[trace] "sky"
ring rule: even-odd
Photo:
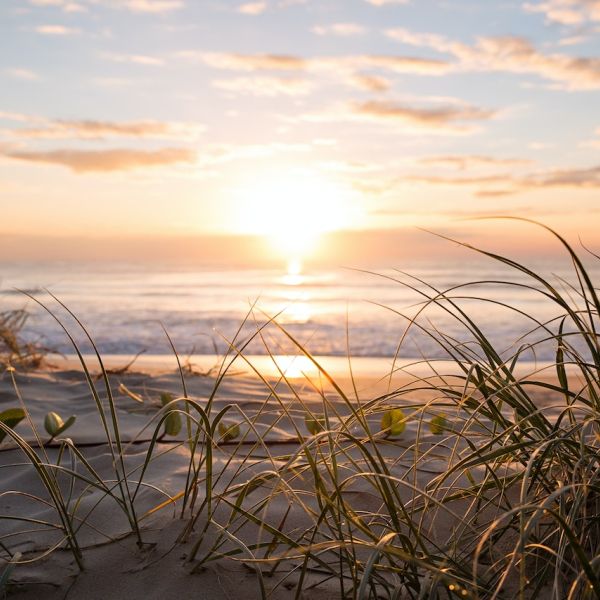
[[[268,253],[291,257],[315,253],[319,239],[337,239],[338,248],[354,249],[356,239],[374,259],[390,252],[398,238],[404,249],[429,247],[417,233],[421,227],[479,244],[492,239],[524,251],[547,252],[553,245],[538,229],[508,221],[472,220],[497,214],[537,219],[597,249],[600,217],[600,0],[111,0],[2,0],[0,7],[0,250],[6,259],[129,254],[133,256]],[[249,239],[256,235],[270,242],[257,250]]]

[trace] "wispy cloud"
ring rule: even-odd
[[[469,170],[478,168],[493,167],[507,167],[507,168],[531,165],[532,161],[527,159],[515,158],[505,158],[481,155],[446,155],[442,156],[432,156],[419,159],[420,164],[439,166],[452,168],[460,170]]]
[[[170,139],[188,140],[195,139],[204,131],[204,126],[198,123],[182,122],[166,122],[153,120],[121,122],[115,121],[85,120],[72,120],[64,119],[48,120],[37,116],[17,115],[19,119],[10,119],[26,123],[30,126],[1,130],[4,135],[18,138],[35,139],[68,139],[79,140],[86,139],[133,138]],[[0,113],[0,119],[4,113]]]
[[[40,76],[36,73],[28,69],[22,68],[6,68],[3,72],[7,75],[11,77],[16,79],[20,79],[26,81],[36,81],[40,80]]]
[[[147,66],[165,66],[165,60],[157,57],[141,54],[126,54],[102,53],[101,57],[107,60],[119,63],[126,63]]]
[[[582,147],[587,148],[600,149],[600,127],[595,130],[595,137],[587,140],[582,141],[579,145]]]
[[[99,150],[73,150],[61,149],[46,151],[16,151],[4,153],[6,157],[22,161],[64,166],[76,173],[121,171],[143,168],[166,166],[181,163],[192,163],[196,161],[196,152],[185,148],[165,148],[156,150],[119,149]]]
[[[252,16],[256,16],[261,14],[266,11],[268,7],[267,2],[263,1],[257,1],[253,2],[249,2],[241,4],[238,8],[239,13]]]
[[[55,36],[63,36],[76,35],[82,32],[77,28],[73,28],[61,25],[51,24],[47,24],[45,25],[41,25],[34,28],[34,31],[42,35]]]
[[[352,104],[352,111],[357,116],[380,121],[394,122],[415,125],[428,128],[447,128],[459,130],[466,129],[462,123],[467,122],[488,120],[497,115],[495,111],[472,106],[417,107],[385,101],[370,101]]]
[[[225,144],[210,146],[203,155],[198,160],[199,164],[205,166],[211,166],[228,163],[239,160],[260,159],[269,158],[273,156],[281,156],[285,154],[291,154],[306,153],[310,152],[313,148],[312,144],[302,143],[267,143],[263,144]]]
[[[114,1],[100,0],[102,2],[109,3],[117,8],[123,7],[132,12],[139,13],[161,14],[177,10],[184,7],[184,2],[181,0],[122,0]],[[97,2],[98,0],[91,0]]]
[[[476,123],[492,119],[497,115],[496,111],[458,103],[452,104],[424,105],[412,104],[389,101],[370,100],[365,102],[338,103],[324,109],[303,114],[297,117],[289,117],[292,121],[297,120],[313,122],[333,123],[342,122],[359,122],[378,124],[399,133],[415,133],[433,135],[466,135],[477,131]]]
[[[314,84],[307,79],[269,76],[256,76],[254,77],[240,77],[231,79],[217,80],[212,82],[213,86],[219,89],[231,92],[248,94],[256,96],[274,97],[279,95],[296,96],[301,96],[309,94],[314,88]]]
[[[64,12],[71,13],[80,12],[84,12],[88,9],[84,5],[78,2],[74,2],[67,0],[29,0],[29,3],[35,6],[42,7],[56,7],[61,8]]]
[[[500,37],[481,37],[472,45],[458,42],[437,34],[417,33],[401,28],[386,30],[387,36],[402,43],[420,47],[428,47],[440,52],[454,56],[456,60],[455,69],[466,71],[502,71],[514,73],[532,74],[555,82],[565,89],[573,90],[600,89],[600,58],[576,57],[558,53],[546,54],[538,50],[526,39],[512,36]]]
[[[544,14],[548,21],[568,26],[579,25],[583,24],[588,21],[600,21],[600,0],[550,0],[536,3],[526,2],[524,5],[525,11]]]
[[[62,9],[66,13],[84,12],[88,10],[88,6],[102,6],[115,9],[123,9],[135,13],[161,14],[171,12],[182,8],[186,5],[183,0],[82,0],[75,2],[68,0],[29,0],[29,4],[39,7],[54,7]]]
[[[246,71],[293,71],[306,69],[308,64],[307,61],[300,57],[292,55],[266,54],[251,54],[229,53],[192,51],[182,51],[177,53],[178,57],[201,62],[213,68],[225,70]]]
[[[533,190],[557,188],[586,189],[600,189],[600,165],[587,168],[548,169],[517,176],[513,174],[504,172],[478,176],[458,177],[430,175],[408,175],[404,177],[404,181],[410,181],[430,185],[454,186],[475,188],[475,194],[482,197],[512,195]]]
[[[411,0],[364,0],[368,3],[374,6],[381,7],[383,6],[394,5],[408,4]]]
[[[388,91],[391,87],[391,82],[387,79],[381,76],[358,73],[352,74],[346,79],[346,83],[351,86],[360,89],[373,92],[383,92]]]
[[[328,25],[319,25],[315,26],[310,30],[317,35],[332,35],[346,37],[350,36],[363,35],[367,32],[366,27],[356,23],[335,23]]]
[[[0,111],[0,121],[7,121],[16,122],[29,123],[34,122],[35,117],[23,113],[19,113],[6,111]],[[37,120],[40,121],[40,119]]]
[[[237,71],[307,71],[315,74],[324,73],[346,80],[362,73],[366,69],[378,70],[394,73],[403,73],[435,76],[445,74],[452,69],[451,63],[446,60],[408,56],[367,54],[361,55],[325,56],[306,58],[296,55],[223,53],[188,50],[175,53],[178,58],[199,62],[214,69]]]

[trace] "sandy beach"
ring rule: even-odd
[[[190,459],[184,426],[176,436],[166,436],[154,447],[148,468],[142,473],[161,406],[160,395],[168,392],[174,399],[183,396],[181,376],[166,362],[108,376],[115,401],[128,485],[136,490],[134,505],[140,528],[141,545],[118,502],[92,482],[97,476],[117,495],[114,463],[85,374],[71,362],[35,372],[4,373],[0,381],[0,409],[18,406],[17,388],[43,443],[49,439],[41,424],[50,409],[65,417],[76,415],[76,422],[65,434],[81,452],[82,459],[64,451],[60,464],[81,476],[77,479],[64,472],[56,474],[72,512],[84,569],[80,569],[67,547],[56,512],[37,473],[11,439],[0,445],[2,534],[0,541],[11,553],[22,552],[21,562],[12,572],[9,598],[128,598],[132,600],[155,598],[277,598],[341,598],[340,581],[327,570],[334,552],[329,557],[325,546],[335,547],[328,517],[317,523],[313,544],[322,544],[323,565],[310,564],[303,574],[301,544],[291,548],[277,542],[271,532],[232,508],[236,502],[291,538],[308,541],[304,532],[312,531],[321,514],[303,449],[323,459],[320,469],[331,463],[333,439],[339,447],[338,468],[344,470],[344,500],[358,514],[383,516],[386,510],[376,485],[358,472],[369,473],[363,455],[339,433],[316,441],[307,429],[306,414],[318,416],[328,413],[331,430],[353,432],[368,445],[358,421],[352,419],[353,406],[370,406],[368,421],[391,476],[398,478],[397,489],[409,515],[430,533],[430,542],[446,546],[478,509],[488,521],[499,508],[483,508],[466,498],[440,504],[450,487],[446,480],[439,489],[427,486],[467,455],[465,443],[446,432],[435,435],[428,430],[427,421],[442,410],[460,427],[460,414],[438,406],[444,399],[421,389],[423,383],[404,374],[387,380],[384,362],[378,374],[370,365],[352,380],[340,370],[334,377],[339,390],[323,377],[259,378],[243,361],[215,387],[218,373],[185,376],[186,395],[205,409],[210,401],[212,416],[229,407],[225,422],[239,424],[239,435],[229,440],[213,438],[210,517],[205,507],[192,523],[189,505],[182,519],[181,510]],[[407,416],[406,429],[396,438],[385,439],[381,433],[382,406],[401,406]],[[24,420],[15,430],[35,448],[42,461],[57,464],[60,442],[56,439],[41,450],[29,424]],[[195,487],[196,510],[206,497],[205,471]],[[552,393],[537,392],[536,399],[545,411],[558,400]],[[90,368],[103,406],[108,398],[97,368]],[[416,491],[429,488],[432,500],[426,512],[419,504]],[[241,501],[240,486],[264,474]],[[463,471],[451,481],[457,490],[469,485]],[[372,550],[357,545],[357,560],[368,560]],[[485,479],[485,473],[474,466],[468,477]],[[401,389],[407,393],[386,397],[386,392]],[[463,538],[476,545],[475,531]],[[477,444],[475,427],[471,427],[472,442]],[[374,533],[381,527],[372,516]],[[514,467],[506,464],[504,476]],[[421,408],[432,401],[431,410]]]

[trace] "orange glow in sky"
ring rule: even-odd
[[[360,215],[359,204],[356,193],[317,173],[297,171],[299,172],[272,172],[245,182],[234,191],[237,205],[237,230],[242,233],[265,235],[269,240],[271,247],[288,263],[290,275],[298,275],[301,269],[301,260],[315,251],[321,234],[350,227],[356,224]]]

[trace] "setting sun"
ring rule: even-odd
[[[264,235],[268,238],[274,249],[287,259],[296,262],[314,251],[319,237],[322,233],[348,227],[357,222],[358,212],[357,194],[352,190],[313,172],[288,172],[284,173],[271,174],[249,181],[235,190],[239,230],[244,233]]]

